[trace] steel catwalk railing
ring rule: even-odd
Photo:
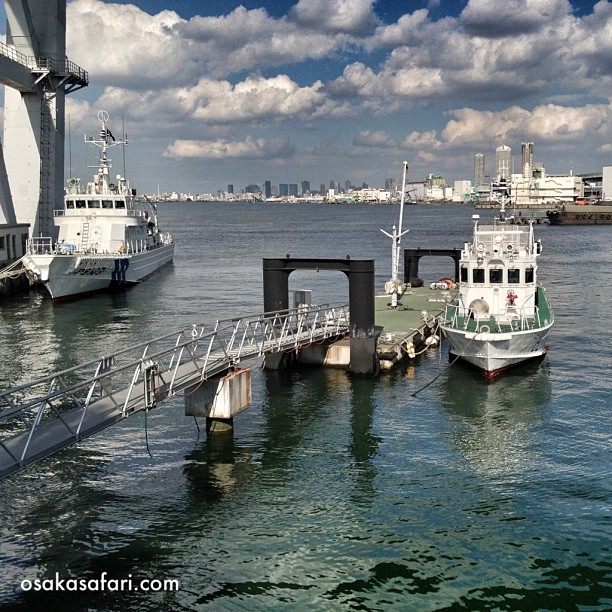
[[[155,401],[162,401],[183,389],[198,384],[237,365],[240,361],[276,352],[294,350],[325,339],[345,335],[349,329],[349,306],[324,306],[298,307],[300,308],[216,321],[213,331],[207,332],[205,326],[198,324],[127,348],[106,356],[4,391],[0,393],[0,453],[5,452],[22,467],[28,463],[28,452],[42,423],[49,419],[59,420],[67,430],[66,445],[81,439],[82,429],[90,406],[103,398],[108,399],[123,418],[137,411],[151,407],[146,400],[147,376],[155,375]],[[29,430],[27,440],[18,457],[7,446],[10,439]],[[70,425],[64,416],[80,412],[76,428]]]

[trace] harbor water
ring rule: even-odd
[[[308,368],[284,373],[252,369],[252,407],[235,418],[233,435],[209,438],[183,410],[184,398],[176,397],[146,415],[139,414],[0,483],[0,610],[61,610],[607,610],[612,607],[611,340],[607,322],[612,320],[610,227],[557,227],[540,225],[534,228],[544,247],[538,272],[557,315],[545,359],[488,382],[470,368],[449,364],[446,344],[376,379],[354,379],[341,369]],[[379,231],[397,223],[397,206],[179,203],[160,205],[160,224],[175,235],[175,263],[130,291],[54,306],[42,290],[0,302],[0,388],[5,389],[189,325],[263,311],[262,258],[283,256],[376,258],[377,288],[382,289],[391,272],[391,241]],[[470,206],[406,206],[402,247],[461,247],[472,233]],[[342,273],[308,271],[291,274],[291,289],[312,289],[312,303],[348,303],[348,281]],[[423,258],[420,269],[425,282],[454,275],[451,258]],[[485,221],[494,211],[477,211]]]

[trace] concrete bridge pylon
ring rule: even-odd
[[[5,85],[4,127],[0,163],[0,191],[6,201],[0,211],[0,223],[9,223],[12,216],[19,223],[28,223],[30,237],[42,235],[55,237],[53,210],[63,206],[64,141],[65,135],[65,95],[88,85],[88,73],[66,58],[66,0],[4,0],[7,19],[7,32],[6,45],[0,43],[0,84]]]

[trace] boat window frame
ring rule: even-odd
[[[102,208],[105,209],[112,209],[113,207],[113,201],[111,200],[102,200]]]
[[[503,268],[493,267],[495,268],[489,268],[489,284],[499,284],[503,283]]]
[[[468,283],[469,274],[469,270],[467,266],[461,266],[460,269],[460,282]]]
[[[534,266],[529,266],[525,268],[525,283],[533,283],[535,280],[535,270]]]
[[[94,200],[88,200],[88,208],[94,209],[98,209],[101,208],[101,204],[100,200],[96,199],[92,199]]]
[[[74,210],[75,208],[75,204],[74,200],[67,200],[65,203],[66,209]]]
[[[472,282],[476,284],[484,284],[485,282],[485,269],[483,268],[473,268],[472,273]]]
[[[507,272],[508,280],[508,284],[520,284],[520,275],[521,269],[519,268],[509,268]]]
[[[75,204],[75,209],[77,209],[82,210],[87,208],[87,200],[84,199],[74,200]]]

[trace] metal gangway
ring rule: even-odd
[[[276,312],[216,321],[213,331],[207,331],[204,325],[195,325],[124,349],[117,352],[10,389],[0,393],[0,479],[5,477],[140,411],[151,409],[182,391],[202,384],[209,379],[235,369],[240,362],[272,353],[298,350],[312,344],[345,336],[349,330],[349,306],[305,306]]]

